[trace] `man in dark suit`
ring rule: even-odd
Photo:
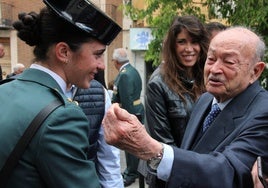
[[[156,173],[159,178],[167,182],[167,187],[199,187],[212,188],[216,187],[229,188],[242,188],[253,187],[253,183],[251,175],[251,169],[258,155],[268,159],[268,92],[259,85],[258,79],[265,67],[265,63],[262,61],[265,51],[265,45],[262,39],[253,32],[243,27],[233,27],[221,32],[212,39],[204,69],[204,79],[208,93],[203,94],[197,102],[193,110],[180,148],[159,143],[148,135],[143,127],[136,118],[114,104],[107,113],[104,122],[105,134],[107,142],[128,151],[146,161],[150,172]],[[216,113],[214,113],[214,122],[210,117],[211,124],[207,128],[203,130],[204,121],[209,113],[211,106],[216,102],[221,111],[215,119]]]
[[[140,117],[143,123],[144,109],[143,105],[141,102],[140,98],[142,87],[142,81],[140,76],[138,72],[130,63],[127,55],[127,51],[123,48],[114,49],[112,62],[113,61],[114,65],[119,72],[118,76],[116,78],[114,83],[112,103],[119,103],[122,108],[126,110],[130,113]],[[137,170],[139,159],[126,151],[126,168],[123,174],[124,181],[124,185],[127,186],[131,185],[139,175]]]

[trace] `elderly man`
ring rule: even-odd
[[[182,143],[181,148],[178,148],[162,144],[150,137],[135,116],[129,114],[114,103],[104,120],[105,135],[107,142],[130,152],[142,159],[147,160],[147,164],[151,173],[156,173],[159,178],[167,182],[167,187],[205,187],[242,188],[253,187],[253,182],[251,176],[251,168],[258,155],[268,158],[268,152],[267,148],[268,142],[268,92],[263,89],[258,83],[258,79],[264,69],[265,64],[262,60],[265,50],[265,45],[261,38],[248,29],[241,27],[233,27],[221,32],[212,39],[209,49],[204,71],[204,77],[206,88],[208,92],[202,95],[197,102],[190,118]],[[209,113],[211,106],[214,112]],[[213,116],[205,118],[209,114]]]
[[[13,68],[13,72],[9,74],[8,74],[6,78],[9,78],[17,75],[22,73],[25,69],[25,68],[24,64],[20,63],[16,64]]]
[[[140,117],[142,122],[143,122],[144,111],[144,107],[140,99],[142,87],[142,81],[140,76],[137,70],[130,64],[126,49],[122,48],[116,48],[113,53],[113,62],[115,67],[119,72],[114,82],[112,102],[115,103],[119,103],[122,108],[126,110],[130,113]],[[139,160],[138,158],[127,152],[125,152],[126,160],[126,168],[123,173],[124,182],[124,186],[126,187],[132,184],[139,175],[138,171],[137,171]]]

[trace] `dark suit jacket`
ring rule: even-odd
[[[98,176],[97,178],[94,162],[87,160],[87,151],[89,144],[87,135],[89,128],[87,119],[80,107],[66,98],[62,93],[61,89],[57,83],[51,76],[44,72],[36,69],[27,69],[15,80],[0,86],[0,115],[0,167],[1,169],[7,157],[34,117],[46,106],[57,98],[62,101],[64,105],[56,109],[44,122],[25,151],[9,180],[7,187],[25,187],[29,188],[34,187],[64,188],[71,187],[94,187],[99,187]]]
[[[168,187],[185,187],[222,188],[242,188],[253,187],[251,176],[251,168],[258,155],[268,158],[268,92],[261,88],[257,82],[256,82],[232,100],[223,110],[218,116],[206,132],[202,136],[199,140],[195,140],[200,132],[204,117],[211,105],[213,97],[211,94],[207,93],[201,96],[194,108],[190,119],[182,142],[181,149],[174,147],[174,153],[175,157],[170,178],[168,182]]]

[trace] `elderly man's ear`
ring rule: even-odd
[[[254,66],[253,70],[252,71],[252,75],[250,83],[252,84],[253,83],[259,78],[263,71],[265,67],[266,66],[264,62],[257,62]]]

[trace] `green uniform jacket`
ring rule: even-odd
[[[36,69],[29,69],[24,71],[18,79],[0,86],[0,146],[0,168],[2,168],[7,157],[34,117],[46,106],[57,98],[63,102],[63,105],[56,109],[46,120],[40,128],[29,145],[19,162],[18,166],[14,170],[6,187],[19,188],[25,187],[29,188],[36,187],[63,188],[85,188],[87,187],[92,188],[99,187],[99,182],[96,174],[94,162],[87,160],[87,149],[89,145],[87,134],[89,130],[88,121],[82,110],[73,102],[72,102],[65,97],[56,81],[48,74]]]
[[[115,80],[114,84],[113,93],[113,98],[112,102],[115,103],[120,103],[120,106],[127,111],[132,114],[141,114],[143,118],[144,114],[144,109],[143,105],[140,100],[140,98],[142,87],[142,81],[140,76],[138,72],[131,64],[127,64],[119,73]]]

